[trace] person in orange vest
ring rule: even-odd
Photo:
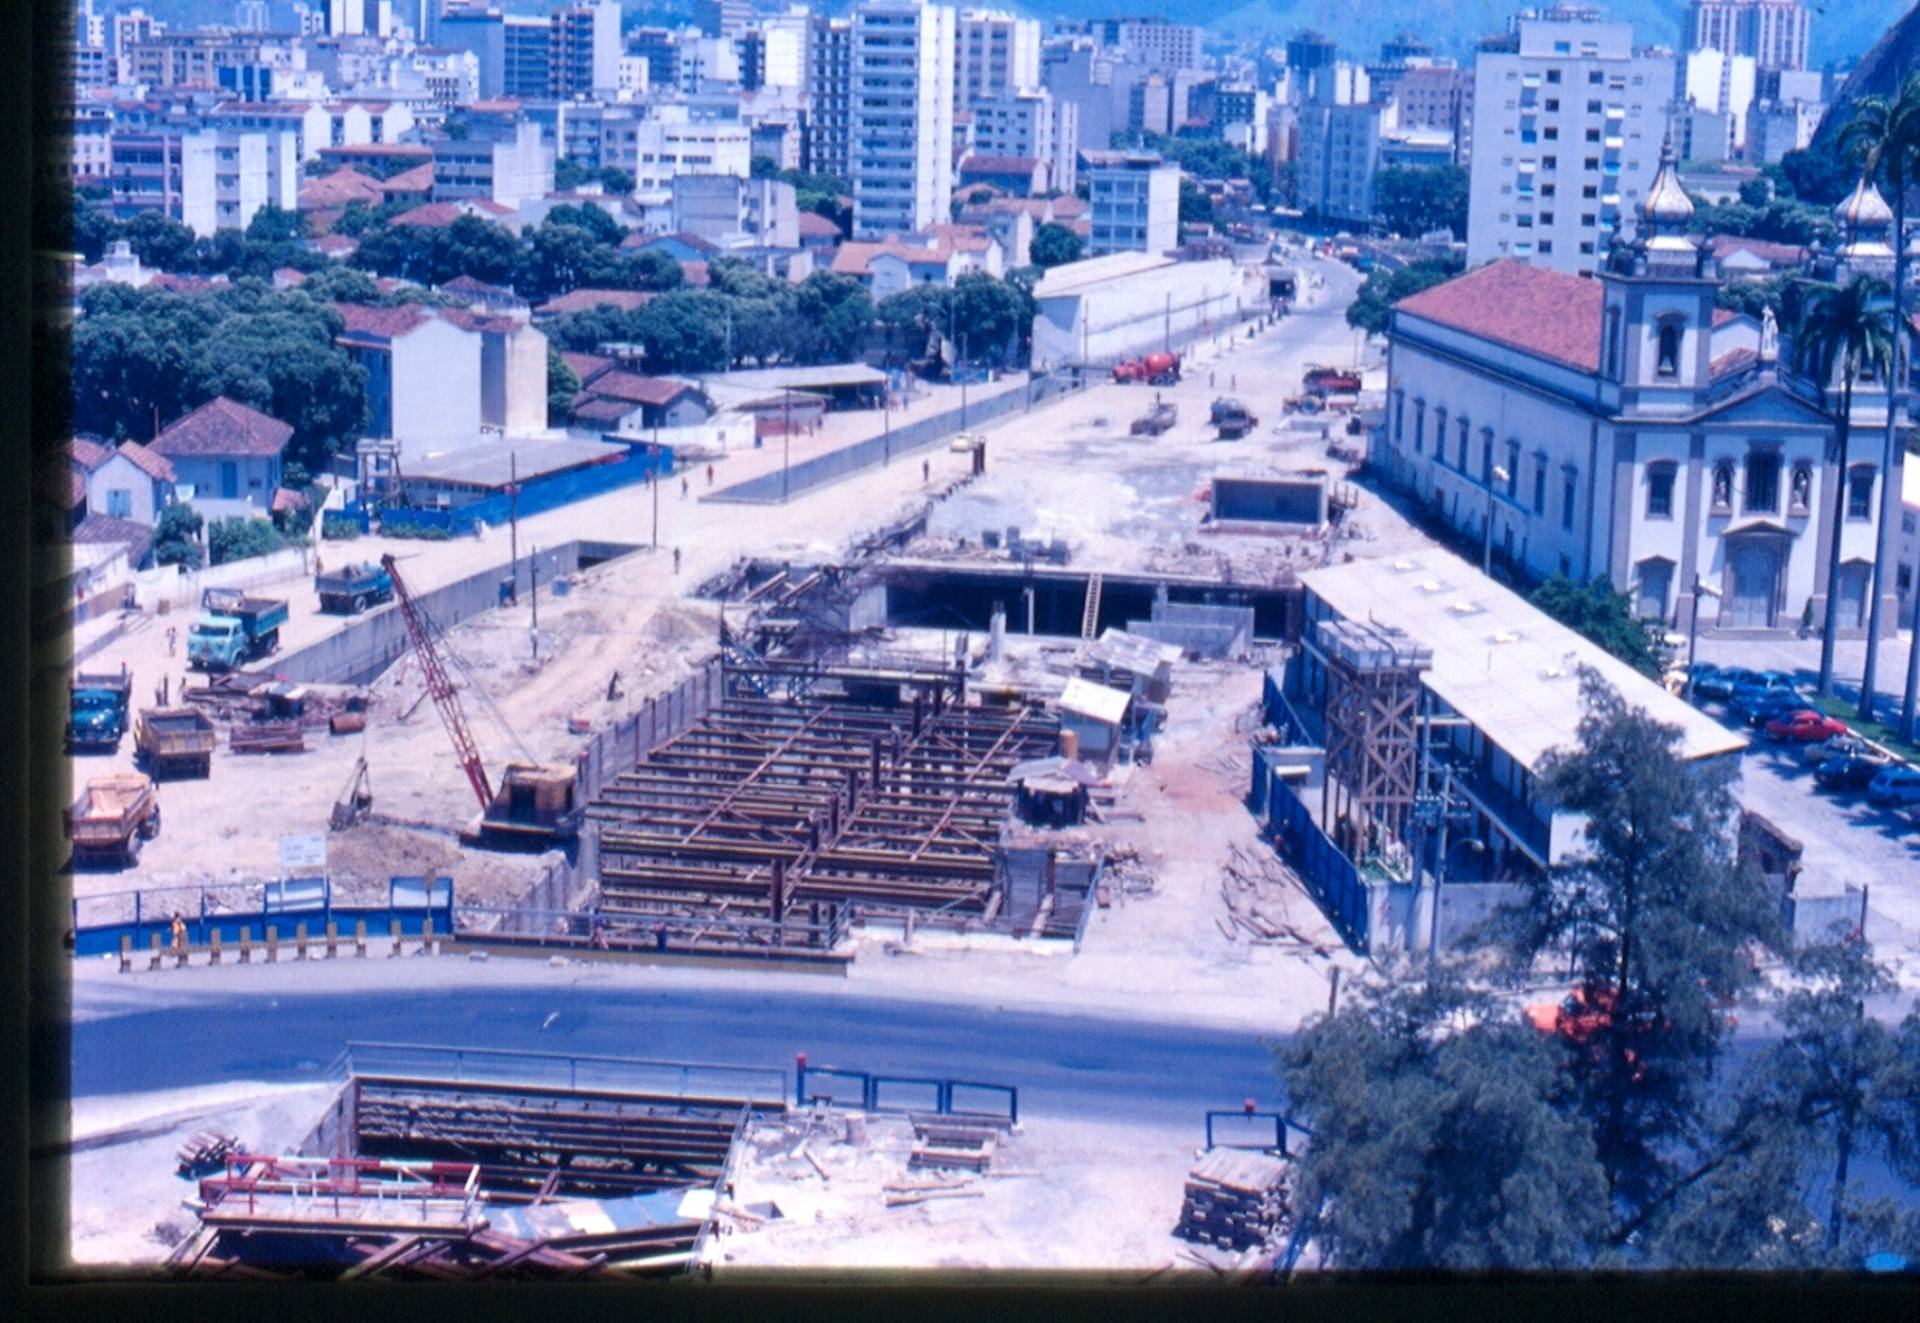
[[[171,922],[171,935],[172,945],[175,953],[183,955],[186,951],[187,939],[187,930],[185,922],[181,914],[175,910]]]

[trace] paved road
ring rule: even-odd
[[[287,996],[252,980],[186,997],[164,993],[158,1006],[125,1002],[123,989],[99,998],[76,986],[76,1010],[83,1017],[73,1030],[73,1094],[83,1096],[175,1089],[224,1080],[315,1081],[349,1041],[389,1041],[788,1067],[803,1050],[812,1063],[919,1077],[959,1078],[1012,1085],[1020,1090],[1022,1112],[1159,1126],[1198,1127],[1203,1108],[1236,1106],[1248,1095],[1272,1099],[1271,1053],[1251,1034],[1135,1020],[1099,1019],[845,995],[795,985],[731,989],[635,985],[627,977],[580,987],[556,977],[547,985],[408,988],[405,977],[380,978],[380,986]]]

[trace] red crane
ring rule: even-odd
[[[382,555],[381,564],[392,579],[395,595],[426,679],[427,689],[452,741],[457,756],[478,799],[483,815],[492,804],[493,794],[479,751],[468,727],[459,698],[442,664],[427,627],[426,621],[405,585],[393,556]]]

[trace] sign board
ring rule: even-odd
[[[302,872],[317,871],[324,872],[327,865],[327,838],[325,833],[284,835],[279,838],[279,854],[280,870],[283,877],[290,877]]]
[[[326,906],[327,884],[324,878],[272,881],[266,884],[263,908],[268,913],[302,912],[321,910]]]

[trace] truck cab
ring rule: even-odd
[[[66,728],[67,752],[83,749],[116,750],[126,729],[131,693],[131,674],[124,665],[119,672],[94,675],[78,674],[70,681],[68,722]]]
[[[206,669],[231,668],[239,661],[247,646],[247,636],[242,623],[235,617],[210,613],[195,621],[189,630],[187,648],[189,663]]]

